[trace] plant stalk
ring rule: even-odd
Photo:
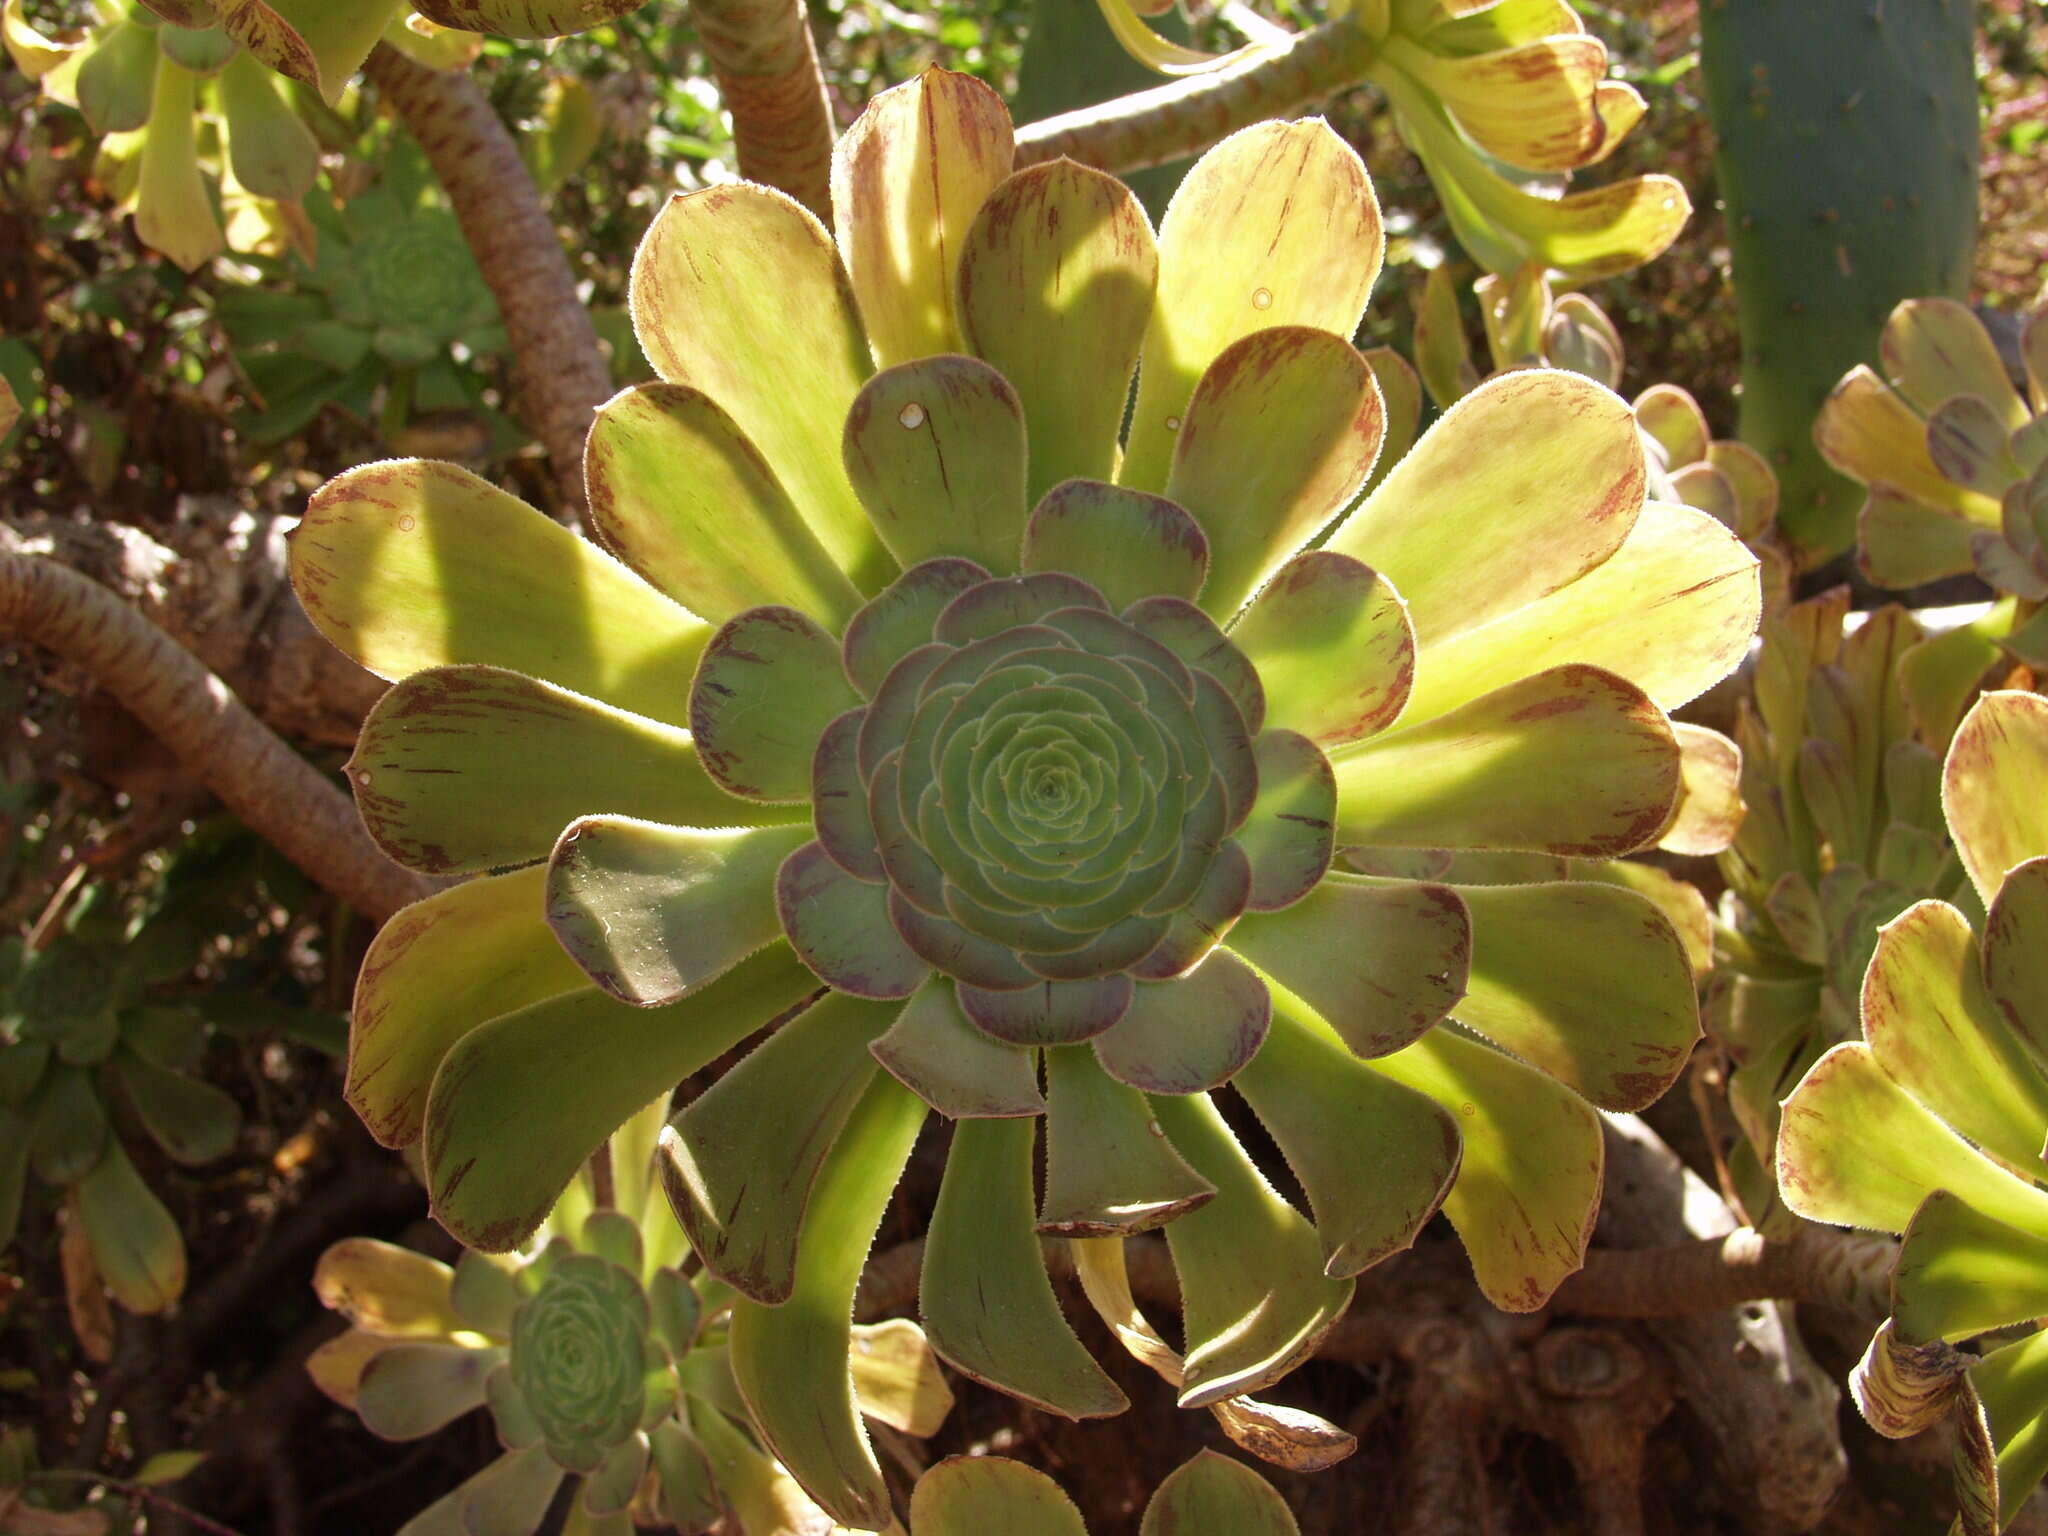
[[[830,171],[835,128],[826,85],[802,0],[694,0],[692,11],[703,47],[712,65],[723,103],[731,113],[741,175],[774,187],[796,199],[830,226]]]
[[[1717,1311],[1749,1302],[1777,1299],[1832,1306],[1874,1326],[1889,1313],[1889,1278],[1899,1247],[1888,1239],[1802,1223],[1788,1238],[1770,1238],[1747,1226],[1717,1237],[1645,1249],[1594,1249],[1582,1270],[1564,1281],[1551,1301],[1554,1310],[1582,1315],[1640,1319],[1678,1317]]]
[[[1374,55],[1366,35],[1349,20],[1332,20],[1251,53],[1242,61],[1211,73],[1183,77],[1111,101],[1065,113],[1023,127],[1016,136],[1016,163],[1019,168],[1064,156],[1119,175],[1183,158],[1260,119],[1292,116],[1339,89],[1361,80]]]
[[[522,416],[539,439],[556,472],[564,503],[580,518],[585,501],[582,472],[583,447],[594,410],[614,393],[605,357],[548,210],[511,137],[477,84],[464,73],[430,70],[380,43],[364,70],[415,137],[446,190],[478,267],[495,297],[508,335]]]
[[[161,740],[226,806],[331,893],[378,922],[434,889],[430,882],[390,861],[371,841],[348,798],[244,706],[221,679],[147,619],[94,582],[49,559],[20,551],[9,538],[0,537],[0,632],[47,648],[83,669]]]

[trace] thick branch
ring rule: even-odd
[[[835,134],[829,99],[802,0],[694,0],[692,12],[724,103],[732,117],[740,171],[748,179],[779,188],[830,224],[830,161]]]
[[[1888,1277],[1899,1250],[1890,1240],[1807,1225],[1783,1239],[1767,1238],[1750,1228],[1740,1228],[1723,1236],[1643,1250],[1595,1249],[1588,1254],[1585,1268],[1562,1283],[1552,1302],[1554,1310],[1585,1315],[1644,1319],[1686,1316],[1718,1311],[1748,1302],[1777,1299],[1832,1306],[1874,1325],[1888,1313]]]
[[[1118,174],[1178,160],[1262,118],[1290,116],[1361,78],[1372,57],[1371,43],[1350,20],[1328,21],[1215,73],[1185,77],[1102,104],[1065,113],[1024,127],[1017,135],[1016,162],[1019,168],[1063,156]]]
[[[435,72],[380,44],[364,69],[422,147],[451,200],[469,247],[495,297],[510,341],[522,414],[550,457],[567,505],[583,507],[582,454],[592,414],[614,391],[604,357],[559,238],[515,143],[478,86],[465,74]]]
[[[321,885],[378,922],[433,887],[390,861],[372,844],[349,799],[241,704],[223,682],[161,630],[98,585],[50,560],[18,551],[10,539],[0,539],[0,632],[48,648],[81,668],[165,743],[231,810]]]

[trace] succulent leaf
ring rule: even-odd
[[[962,351],[961,323],[955,308],[955,277],[980,209],[1012,169],[1013,139],[1009,114],[989,86],[965,74],[935,68],[876,96],[834,148],[831,193],[839,246],[878,365],[885,367],[930,354]]]
[[[1945,902],[1919,901],[1882,928],[1864,980],[1861,997],[1863,1033],[1879,1066],[1942,1120],[2026,1178],[2039,1165],[2048,1112],[2048,1079],[1999,1011],[1985,982],[1979,947],[1963,915]]]
[[[1623,544],[1603,564],[1545,596],[1428,645],[1429,664],[1419,670],[1404,719],[1410,723],[1436,718],[1517,676],[1566,663],[1592,664],[1627,678],[1667,711],[1689,701],[1736,666],[1757,626],[1762,604],[1758,562],[1738,538],[1706,513],[1653,500],[1645,505]]]
[[[1328,750],[1371,736],[1391,725],[1407,705],[1415,673],[1415,641],[1401,597],[1384,577],[1348,555],[1313,549],[1291,558],[1267,583],[1231,629],[1231,639],[1257,671],[1266,706],[1274,719]]]
[[[2048,853],[2048,798],[2048,701],[2031,694],[2000,690],[1982,696],[1957,729],[1944,766],[1943,803],[1959,855],[1981,900],[1989,904],[2008,872],[2023,861]]]
[[[1303,325],[1276,325],[1242,337],[1223,349],[1200,376],[1177,425],[1166,494],[1186,508],[1209,534],[1212,567],[1202,606],[1220,621],[1227,621],[1288,557],[1314,538],[1364,488],[1384,435],[1385,409],[1368,364],[1343,336]]]
[[[767,464],[828,554],[861,593],[872,594],[888,581],[887,555],[854,495],[838,452],[842,423],[872,368],[851,286],[828,234],[811,213],[781,193],[742,183],[674,196],[656,217],[634,258],[629,299],[641,347],[663,380],[697,389],[721,406]]]
[[[1638,1110],[1663,1095],[1684,1068],[1700,1030],[1690,962],[1675,931],[1651,901],[1616,885],[1576,882],[1456,888],[1471,916],[1474,941],[1466,993],[1453,1010],[1457,1018],[1605,1110]]]
[[[1088,1536],[1079,1511],[1049,1476],[1021,1463],[994,1456],[953,1456],[940,1461],[919,1478],[910,1505],[911,1536]]]
[[[977,359],[950,355],[914,360],[880,371],[861,388],[846,417],[843,445],[846,472],[878,538],[906,569],[935,558],[973,560],[998,575],[1014,574],[1026,511],[1026,438],[1023,406],[1014,388],[1000,372]]]
[[[1193,600],[1202,590],[1209,570],[1210,544],[1199,523],[1175,501],[1095,480],[1067,479],[1047,491],[1033,509],[1023,531],[1022,564],[1024,572],[1069,572],[1088,582],[1118,611],[1148,597],[1163,595]]]
[[[159,1314],[175,1303],[184,1290],[187,1270],[186,1250],[177,1222],[138,1174],[119,1140],[110,1135],[100,1160],[76,1182],[73,1192],[74,1207],[104,1283],[121,1305],[138,1314]]]
[[[378,1353],[364,1369],[356,1385],[354,1407],[366,1427],[382,1438],[401,1441],[422,1438],[486,1402],[486,1380],[503,1357],[498,1351],[479,1350],[452,1343],[423,1341],[397,1344]]]
[[[1872,1046],[1853,1041],[1831,1048],[1807,1073],[1785,1105],[1776,1155],[1779,1191],[1789,1209],[1810,1219],[1894,1232],[1904,1231],[1921,1202],[1935,1188],[1946,1188],[1987,1216],[2035,1231],[2048,1224],[2048,1195],[1985,1159],[1888,1074]]]
[[[1406,601],[1418,642],[1427,647],[1515,611],[1587,574],[1621,548],[1643,507],[1646,478],[1642,447],[1626,402],[1581,376],[1550,370],[1525,370],[1491,379],[1446,411],[1355,511],[1331,535],[1324,547],[1363,561],[1387,576]],[[1533,540],[1520,529],[1538,519],[1543,532]]]
[[[538,867],[466,882],[428,897],[396,913],[372,940],[356,985],[345,1094],[374,1136],[387,1146],[402,1147],[420,1136],[429,1087],[446,1051],[481,1022],[588,987],[588,978],[562,950],[536,931],[547,871]]]
[[[1982,1214],[1947,1189],[1937,1189],[1928,1195],[1905,1230],[1892,1279],[1893,1324],[1906,1340],[1957,1340],[2006,1326],[2014,1318],[2038,1316],[2048,1308],[2048,1238]]]
[[[430,667],[466,662],[504,668],[669,724],[688,725],[683,686],[712,629],[644,584],[620,563],[517,499],[453,465],[402,459],[363,467],[332,480],[313,497],[292,543],[292,583],[310,617],[333,644],[380,676],[398,679]]]
[[[1153,303],[1160,261],[1149,221],[1133,194],[1113,177],[1062,159],[1021,171],[994,188],[976,217],[958,257],[958,315],[965,348],[995,366],[1014,386],[1030,425],[1029,499],[1035,502],[1068,478],[1113,479],[1124,408]]]
[[[374,838],[398,863],[430,873],[477,873],[545,858],[567,822],[594,810],[625,810],[688,825],[759,824],[777,813],[729,794],[706,772],[688,732],[501,668],[469,665],[431,668],[403,679],[377,701],[364,725],[348,770],[362,815]]]
[[[1140,1536],[1298,1536],[1299,1529],[1284,1500],[1270,1484],[1242,1464],[1206,1449],[1165,1479],[1149,1501],[1140,1526]]]
[[[1303,900],[1282,912],[1249,916],[1232,935],[1232,947],[1317,1012],[1359,1057],[1381,1057],[1417,1039],[1450,1013],[1464,993],[1472,949],[1471,918],[1456,892],[1442,885],[1375,882],[1333,873]]]
[[[860,606],[861,597],[823,547],[761,452],[714,399],[686,385],[655,383],[621,392],[598,411],[586,449],[585,470],[592,527],[645,580],[712,623],[724,623],[749,608],[784,602],[840,625]]]
[[[745,829],[669,826],[622,817],[589,817],[575,821],[562,834],[546,874],[547,923],[571,959],[606,992],[626,1002],[649,1007],[670,1003],[719,976],[779,938],[773,901],[778,872],[789,857],[809,842],[802,826]]]
[[[1338,840],[1363,845],[1521,850],[1597,858],[1618,856],[1654,842],[1673,814],[1680,788],[1681,751],[1662,710],[1632,683],[1594,666],[1571,664],[1548,669],[1473,700],[1433,720],[1351,745],[1333,756],[1338,792]]]
[[[1320,118],[1293,123],[1267,122],[1241,130],[1207,152],[1176,189],[1160,229],[1158,291],[1142,350],[1137,394],[1120,482],[1155,490],[1165,486],[1179,429],[1198,381],[1230,344],[1267,326],[1310,326],[1347,339],[1357,327],[1385,252],[1380,213],[1363,164]],[[1326,210],[1328,219],[1305,221],[1287,216],[1295,204]]]

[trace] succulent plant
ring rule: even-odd
[[[1737,725],[1744,818],[1719,866],[1727,883],[1707,1015],[1710,1029],[1729,1051],[1729,1104],[1748,1146],[1734,1165],[1757,1217],[1770,1205],[1769,1162],[1777,1139],[1779,1102],[1825,1049],[1857,1036],[1857,1002],[1879,928],[1924,898],[1970,901],[1942,821],[1939,753],[1915,737],[1900,688],[1900,659],[1925,637],[1921,626],[1902,608],[1879,609],[1846,635],[1850,591],[1837,587],[1765,619],[1752,699],[1743,700]]]
[[[1577,193],[1564,191],[1564,177],[1607,157],[1640,119],[1646,106],[1632,86],[1608,78],[1608,53],[1567,4],[1497,0],[1337,0],[1326,26],[1348,28],[1359,76],[1385,92],[1404,141],[1424,164],[1455,234],[1472,259],[1495,274],[1513,274],[1526,265],[1588,279],[1626,271],[1656,257],[1674,240],[1692,211],[1683,185],[1667,175],[1636,176]],[[1210,55],[1166,41],[1142,20],[1139,12],[1170,9],[1125,0],[1098,0],[1111,28],[1133,56],[1166,74],[1193,74],[1245,63],[1273,45],[1262,37],[1228,54]]]
[[[1845,368],[1874,360],[1883,316],[1899,301],[1915,294],[1961,294],[1971,279],[1977,232],[1979,101],[1975,62],[1976,8],[1962,0],[1887,5],[1880,0],[1822,0],[1794,6],[1775,0],[1720,0],[1700,11],[1700,75],[1714,126],[1716,184],[1724,202],[1742,344],[1739,436],[1762,453],[1780,480],[1780,531],[1802,565],[1817,565],[1853,542],[1855,488],[1831,471],[1814,445],[1815,415]]]
[[[270,68],[317,90],[332,104],[380,39],[418,55],[439,55],[439,28],[526,38],[552,37],[585,30],[637,8],[646,0],[138,0],[165,21],[188,28],[218,28]],[[420,28],[407,22],[413,10],[429,25]]]
[[[2048,1469],[2048,1336],[2033,1327],[2048,1308],[2048,1197],[2037,1174],[2048,1121],[2048,992],[2043,973],[2048,935],[2048,700],[2019,692],[1991,692],[1979,699],[1956,734],[1942,769],[1941,793],[1956,851],[1987,914],[1975,929],[1962,909],[1934,899],[1915,903],[1882,927],[1861,990],[1862,1039],[1837,1045],[1815,1063],[1784,1105],[1775,1169],[1785,1205],[1811,1220],[1904,1234],[1892,1281],[1892,1311],[1851,1379],[1863,1415],[1883,1434],[1907,1435],[1953,1414],[1960,1432],[1956,1463],[1962,1530],[1974,1536],[2003,1528]],[[1980,1339],[1981,1354],[1952,1346]]]
[[[102,20],[78,40],[54,43],[28,25],[18,0],[8,0],[3,20],[6,44],[17,65],[55,99],[79,108],[94,132],[108,137],[105,158],[119,201],[134,211],[137,238],[190,271],[225,249],[225,236],[202,174],[204,130],[210,116],[218,119],[221,178],[243,193],[273,203],[296,204],[311,187],[318,163],[318,144],[273,75],[220,28],[173,25],[139,4],[107,5]]]
[[[500,351],[506,343],[496,304],[454,217],[435,195],[431,174],[409,139],[399,139],[382,158],[380,182],[341,204],[317,191],[306,201],[318,253],[311,263],[296,255],[251,261],[264,282],[223,288],[217,306],[241,364],[264,407],[241,424],[252,440],[271,444],[296,433],[330,402],[367,418],[375,411],[394,435],[417,410],[484,409],[482,386],[468,360]]]
[[[1755,560],[1711,517],[1643,499],[1643,447],[1626,403],[1577,375],[1533,370],[1495,381],[1449,412],[1347,517],[1381,440],[1381,397],[1350,335],[1381,260],[1378,212],[1362,164],[1320,121],[1262,125],[1225,140],[1183,182],[1157,236],[1121,185],[1069,162],[1012,173],[1008,117],[984,86],[938,70],[876,99],[836,151],[837,241],[780,193],[739,184],[672,199],[637,254],[632,304],[658,383],[621,393],[599,413],[588,452],[591,517],[616,560],[470,475],[413,461],[354,470],[316,495],[293,548],[295,586],[328,637],[397,684],[367,722],[349,772],[372,835],[414,868],[500,873],[429,898],[380,935],[359,987],[348,1091],[378,1136],[420,1137],[437,1215],[467,1243],[510,1247],[619,1117],[790,1009],[796,1012],[679,1115],[664,1142],[668,1188],[707,1268],[735,1287],[734,1371],[770,1446],[836,1520],[872,1529],[887,1507],[838,1366],[861,1260],[929,1107],[956,1120],[921,1293],[933,1346],[968,1373],[1076,1417],[1125,1405],[1057,1312],[1036,1234],[1122,1235],[1165,1224],[1185,1299],[1187,1407],[1240,1400],[1302,1360],[1349,1299],[1352,1274],[1407,1243],[1441,1203],[1500,1305],[1535,1308],[1581,1260],[1601,1179],[1597,1105],[1639,1107],[1673,1080],[1698,1029],[1685,948],[1651,901],[1596,882],[1474,888],[1333,870],[1336,847],[1502,848],[1602,858],[1656,842],[1679,809],[1684,751],[1664,712],[1734,666],[1759,611]],[[1206,1093],[1230,1079],[1268,1126],[1308,1192],[1314,1224],[1274,1193]],[[543,904],[561,949],[535,948],[530,915]],[[1043,1204],[1032,1189],[1041,1118],[1048,1162]]]
[[[920,1477],[911,1501],[909,1536],[1087,1536],[1087,1527],[1079,1511],[1051,1478],[1021,1463],[996,1456],[952,1456],[936,1464]],[[1141,1518],[1138,1536],[1298,1536],[1298,1527],[1282,1497],[1251,1469],[1206,1450],[1168,1476],[1155,1491]]]
[[[240,1129],[240,1111],[231,1097],[190,1074],[209,1036],[205,1018],[183,1006],[151,1002],[148,986],[189,970],[196,950],[175,912],[163,912],[131,929],[110,890],[97,887],[78,900],[65,930],[31,954],[12,939],[0,946],[0,984],[8,987],[0,1007],[0,1248],[13,1244],[29,1171],[62,1192],[69,1218],[82,1231],[105,1285],[122,1305],[138,1313],[157,1313],[178,1299],[185,1283],[186,1253],[177,1223],[136,1169],[112,1124],[105,1093],[115,1082],[147,1134],[175,1161],[192,1166],[212,1161],[230,1150]]]
[[[2024,330],[2021,349],[2029,388],[2018,391],[1989,335],[1966,306],[1944,298],[1903,301],[1889,316],[1879,346],[1886,377],[1861,364],[1841,379],[1821,410],[1813,436],[1827,462],[1869,488],[1859,519],[1859,564],[1873,582],[1904,588],[1973,570],[2006,599],[1989,616],[1935,641],[1909,665],[1909,688],[1930,738],[1945,738],[1979,680],[2002,650],[2030,666],[2048,668],[2048,619],[2041,610],[2048,593],[2048,311],[2033,317]]]
[[[581,1478],[568,1530],[625,1536],[638,1521],[700,1532],[727,1516],[735,1536],[782,1536],[818,1529],[823,1518],[754,1441],[727,1366],[726,1292],[701,1273],[693,1282],[681,1269],[688,1248],[652,1172],[654,1145],[667,1106],[664,1098],[638,1112],[607,1145],[614,1204],[598,1206],[596,1178],[587,1170],[574,1179],[526,1251],[508,1260],[468,1251],[453,1268],[411,1250],[364,1238],[330,1246],[317,1267],[315,1289],[353,1325],[308,1358],[314,1383],[382,1437],[416,1439],[479,1407],[488,1407],[505,1454],[406,1523],[399,1536],[486,1530],[513,1536],[540,1528],[566,1477]],[[910,1433],[930,1435],[944,1418],[952,1399],[914,1325],[898,1321],[864,1329],[850,1366],[862,1409]]]

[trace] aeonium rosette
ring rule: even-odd
[[[1352,1277],[1446,1210],[1497,1303],[1534,1308],[1581,1259],[1602,1176],[1598,1106],[1639,1107],[1673,1080],[1698,1029],[1686,950],[1651,901],[1575,865],[1656,843],[1680,811],[1687,755],[1664,712],[1732,668],[1758,615],[1756,563],[1711,516],[1644,500],[1644,454],[1628,405],[1592,381],[1546,370],[1504,376],[1462,400],[1347,514],[1375,465],[1384,407],[1353,334],[1382,257],[1379,213],[1359,159],[1319,121],[1260,124],[1217,145],[1185,178],[1158,232],[1115,180],[1065,161],[1013,173],[1009,119],[985,87],[939,70],[879,97],[836,149],[834,234],[777,192],[736,184],[671,200],[639,250],[631,294],[643,347],[663,378],[608,403],[589,443],[590,510],[609,555],[452,466],[394,462],[353,471],[316,496],[293,550],[296,586],[326,634],[397,684],[367,722],[350,771],[366,822],[392,855],[422,870],[484,874],[402,913],[377,939],[359,986],[348,1091],[377,1135],[397,1145],[421,1136],[437,1215],[468,1243],[512,1245],[613,1123],[781,1016],[776,1028],[677,1115],[664,1142],[668,1191],[708,1269],[734,1286],[733,1371],[776,1455],[841,1523],[875,1529],[888,1505],[839,1363],[863,1259],[929,1108],[955,1121],[920,1288],[931,1343],[968,1373],[1068,1415],[1115,1413],[1125,1401],[1059,1314],[1037,1234],[1072,1236],[1091,1297],[1152,1365],[1238,1430],[1264,1411],[1246,1397],[1302,1360],[1349,1299]],[[1143,1333],[1123,1288],[1119,1238],[1163,1224],[1184,1300],[1184,1352]],[[1230,1080],[1286,1155],[1314,1221],[1275,1191],[1208,1095]],[[1492,885],[1466,852],[1549,855],[1556,878]]]

